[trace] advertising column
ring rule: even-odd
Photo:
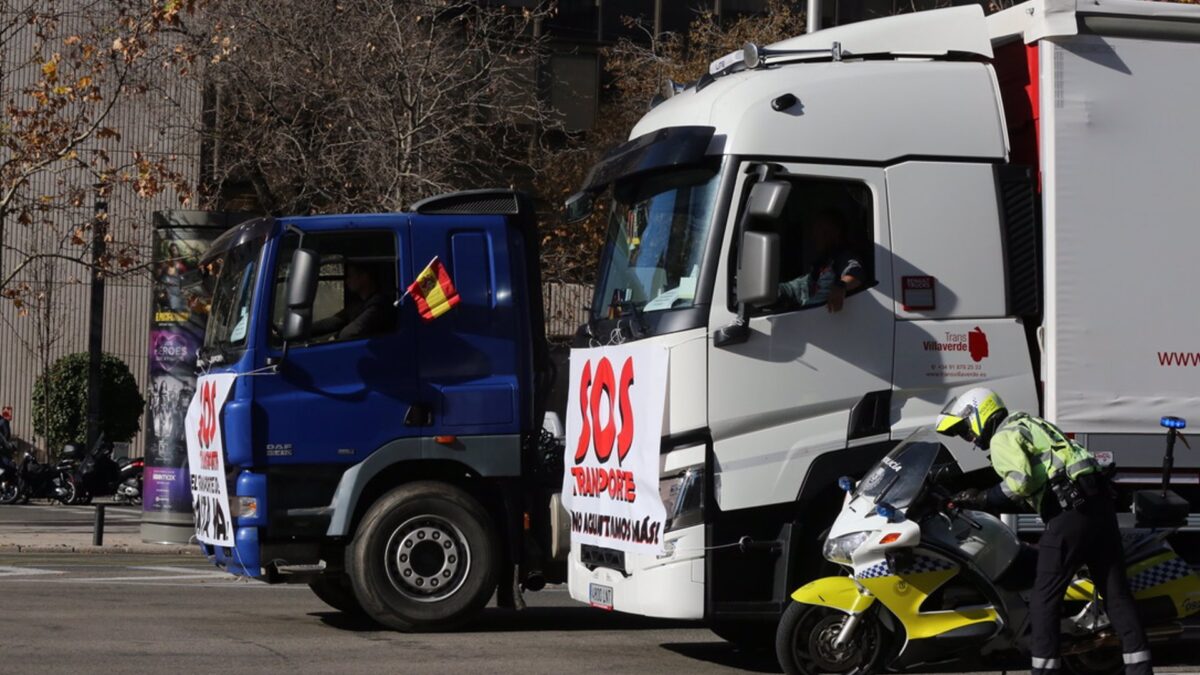
[[[154,214],[154,237],[152,318],[149,334],[149,392],[147,398],[147,438],[141,535],[144,542],[172,544],[188,543],[194,533],[185,436],[185,416],[196,386],[195,368],[198,349],[202,344],[207,317],[209,294],[202,281],[197,261],[214,239],[242,218],[229,214],[198,211],[167,211]]]

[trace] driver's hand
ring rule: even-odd
[[[843,287],[835,287],[830,291],[827,303],[827,310],[831,313],[836,313],[841,311],[846,297],[846,289]]]
[[[984,493],[980,490],[976,488],[971,488],[960,491],[951,498],[955,505],[966,509],[977,510],[983,507],[985,503]]]

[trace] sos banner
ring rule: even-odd
[[[205,543],[230,547],[234,546],[234,535],[227,488],[222,435],[220,425],[220,413],[234,385],[236,374],[224,373],[201,376],[197,382],[197,390],[190,403],[185,420],[193,513],[196,538]]]
[[[661,554],[665,511],[659,492],[660,448],[666,392],[669,352],[663,347],[636,343],[627,345],[572,350],[570,360],[570,389],[567,411],[567,443],[564,455],[563,503],[571,515],[571,541],[636,553]]]

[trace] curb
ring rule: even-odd
[[[85,554],[100,555],[123,554],[189,556],[202,557],[198,546],[132,545],[93,546],[89,545],[40,545],[18,544],[0,544],[0,554],[35,554]]]

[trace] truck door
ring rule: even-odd
[[[750,314],[748,340],[720,348],[709,342],[708,416],[715,452],[716,500],[722,512],[795,502],[802,490],[814,494],[835,485],[839,474],[854,472],[843,461],[846,449],[881,444],[888,439],[888,398],[892,386],[894,321],[884,172],[879,169],[790,164],[774,177],[793,184],[781,220],[773,225],[781,240],[780,285],[788,284],[790,297]],[[732,293],[740,213],[754,177],[742,174],[726,229],[722,260],[714,290],[709,334],[735,321],[736,307]],[[848,294],[839,312],[822,299],[822,270],[835,265],[836,276],[844,272],[849,260],[858,261],[862,285]]]
[[[402,424],[405,414],[416,396],[415,357],[411,344],[415,314],[396,310],[397,279],[412,278],[406,255],[408,227],[404,216],[390,222],[372,220],[372,228],[305,233],[302,246],[319,252],[321,264],[311,337],[303,344],[291,344],[276,374],[254,378],[256,406],[265,420],[262,436],[255,439],[255,452],[264,451],[273,463],[356,463],[389,441],[419,432]],[[275,327],[267,338],[266,355],[279,360],[283,355],[277,335],[284,313],[282,294],[292,254],[300,239],[291,231],[283,236],[276,249],[271,317]]]

